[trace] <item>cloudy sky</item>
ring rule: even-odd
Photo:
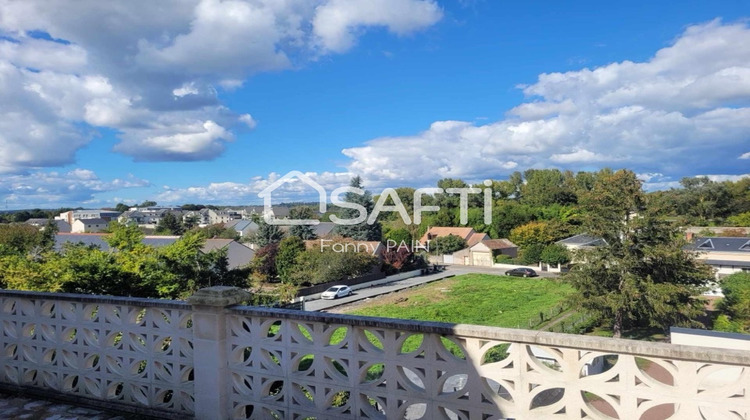
[[[472,181],[505,177],[513,171],[539,167],[581,170],[628,167],[641,175],[649,188],[669,188],[683,176],[710,175],[718,179],[734,179],[750,173],[750,12],[746,1],[683,1],[678,8],[665,2],[508,2],[473,0],[154,0],[60,2],[39,0],[0,0],[0,201],[10,209],[67,206],[101,207],[152,199],[162,204],[203,203],[247,204],[260,202],[257,193],[290,170],[300,170],[330,189],[343,185],[353,173],[363,176],[369,188],[433,185],[438,178],[457,177]],[[295,186],[289,185],[281,198],[295,199]]]

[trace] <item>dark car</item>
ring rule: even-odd
[[[533,269],[529,268],[515,268],[505,272],[505,275],[511,276],[524,277],[533,277],[537,276],[537,274]]]

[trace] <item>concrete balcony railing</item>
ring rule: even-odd
[[[245,296],[238,289],[215,287],[201,290],[187,302],[9,291],[0,291],[0,384],[2,388],[67,399],[76,402],[165,417],[210,419],[233,418],[389,418],[461,419],[612,418],[750,419],[750,354],[746,352],[520,330],[361,317],[236,306]]]

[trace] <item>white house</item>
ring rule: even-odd
[[[716,269],[716,278],[720,279],[726,276],[734,273],[743,271],[750,272],[750,237],[698,237],[689,245],[685,247],[686,250],[699,252],[698,258],[702,260]]]
[[[109,221],[102,219],[81,219],[74,221],[71,227],[71,233],[95,233],[100,232],[104,230],[108,227]]]

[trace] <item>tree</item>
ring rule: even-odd
[[[115,211],[122,213],[128,211],[129,211],[130,208],[131,207],[123,203],[118,203],[115,207]]]
[[[379,260],[366,252],[337,252],[330,249],[322,250],[317,248],[307,250],[300,254],[297,260],[298,265],[294,273],[294,283],[299,285],[306,284],[316,284],[334,282],[347,278],[357,277],[371,272]]]
[[[518,203],[514,201],[499,201],[493,208],[493,215],[491,229],[491,236],[496,237],[508,237],[512,229],[516,227],[524,224],[534,219],[533,209],[529,206]]]
[[[0,254],[10,254],[26,256],[32,253],[36,253],[42,245],[44,240],[43,235],[36,227],[27,224],[14,223],[8,224],[0,225]]]
[[[212,224],[198,230],[202,234],[204,238],[209,239],[231,239],[236,240],[240,237],[239,233],[235,230],[231,228],[226,228],[221,222],[216,224]]]
[[[558,244],[551,244],[544,248],[540,256],[540,261],[552,265],[561,265],[566,264],[571,261],[570,254],[566,247]]]
[[[729,214],[731,203],[731,196],[726,184],[715,182],[710,180],[706,177],[693,177],[691,178],[683,178],[680,182],[684,189],[680,195],[678,204],[680,213],[694,217],[695,221],[704,225],[716,219],[725,217]]]
[[[520,256],[520,260],[525,264],[534,264],[538,263],[541,259],[542,254],[545,247],[543,244],[537,243],[532,243],[521,249]]]
[[[414,266],[417,258],[413,252],[408,247],[394,247],[396,248],[387,249],[384,255],[383,262],[388,274],[402,271],[407,267]]]
[[[278,243],[271,243],[259,249],[256,253],[251,263],[251,268],[254,275],[262,281],[269,281],[277,278],[276,259],[278,252]]]
[[[512,229],[509,236],[510,240],[521,248],[524,248],[533,244],[541,244],[546,245],[556,240],[551,231],[550,223],[543,221],[533,221]]]
[[[171,212],[167,212],[159,221],[156,227],[155,232],[156,234],[173,235],[180,235],[184,232],[184,228],[180,220]]]
[[[202,250],[206,239],[198,232],[192,231],[187,233],[171,245],[163,247],[160,251],[160,258],[166,266],[166,275],[158,286],[160,296],[167,298],[184,298],[190,295],[200,288],[219,285],[235,286],[244,285],[244,279],[240,282],[235,276],[229,276],[228,263],[225,250],[219,250],[208,252]]]
[[[431,253],[436,255],[451,254],[467,247],[466,241],[462,238],[455,235],[450,234],[445,236],[440,236],[430,242],[429,247]]]
[[[333,232],[341,236],[358,240],[373,241],[380,241],[382,235],[380,222],[375,221],[370,225],[366,220],[358,224],[350,225],[338,224]],[[374,202],[371,193],[363,188],[361,177],[357,176],[350,181],[350,187],[358,188],[363,190],[364,194],[357,194],[349,191],[345,195],[344,201],[350,203],[357,204],[365,208],[366,217],[370,215],[374,207]],[[356,219],[360,214],[357,208],[344,207],[340,212],[339,219]]]
[[[194,215],[190,215],[183,218],[183,225],[185,230],[189,230],[194,228],[198,226],[199,222],[199,221],[198,217]]]
[[[306,249],[303,240],[295,236],[291,236],[283,239],[279,244],[278,251],[275,262],[277,274],[282,282],[292,282],[292,276],[295,269],[296,268],[297,258]]]
[[[575,203],[577,199],[573,190],[573,185],[566,181],[566,177],[558,169],[530,169],[524,172],[524,177],[526,181],[521,187],[522,202],[534,206],[547,206],[555,203],[564,204],[562,205]]]
[[[666,329],[673,325],[697,325],[696,317],[703,313],[703,303],[699,298],[707,279],[712,277],[711,268],[696,260],[696,254],[683,251],[678,229],[656,216],[646,208],[640,182],[633,172],[625,170],[614,172],[606,169],[599,174],[592,190],[580,197],[584,215],[584,227],[589,234],[605,239],[608,245],[580,251],[576,259],[583,262],[575,266],[565,278],[577,291],[570,300],[578,309],[588,311],[605,320],[611,320],[614,336],[621,337],[623,330],[636,326],[651,326]]]
[[[729,217],[728,220],[729,224],[733,226],[744,227],[750,227],[750,211],[733,216]]]
[[[280,229],[278,225],[270,224],[266,223],[263,218],[259,218],[257,222],[258,226],[258,230],[251,236],[251,241],[261,248],[271,244],[276,244],[280,242],[284,236],[284,232]]]
[[[111,222],[109,225],[109,234],[104,236],[104,239],[110,247],[122,251],[130,251],[142,245],[143,234],[137,226],[133,225],[127,225],[116,222]]]
[[[51,219],[49,219],[45,226],[42,228],[40,238],[40,244],[41,251],[53,251],[56,241],[56,236],[59,230],[58,225]]]
[[[147,200],[136,206],[139,207],[153,207],[157,206],[157,202],[149,200]]]
[[[302,240],[310,240],[318,238],[312,225],[292,225],[289,230],[289,235],[296,237]],[[293,207],[290,211],[290,219],[301,220],[309,220],[314,219],[314,212],[310,207],[304,206],[302,207]]]
[[[393,245],[394,243],[396,248],[397,247],[403,244],[410,246],[411,244],[412,237],[409,231],[405,228],[397,228],[389,231],[384,235],[387,242],[387,244]]]

